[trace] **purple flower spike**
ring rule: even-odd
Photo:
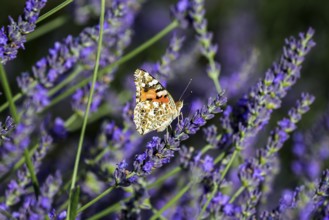
[[[13,119],[9,116],[8,116],[5,121],[4,126],[1,121],[0,124],[0,143],[2,143],[2,141],[7,140],[8,140],[8,137],[10,133],[15,127],[15,125]]]
[[[3,64],[17,57],[18,49],[23,48],[24,50],[24,44],[26,41],[26,35],[34,31],[39,14],[41,10],[46,4],[47,0],[27,0],[25,5],[24,14],[18,18],[18,22],[16,22],[9,16],[10,24],[7,28],[7,31],[3,26],[0,30],[0,60],[2,64]]]
[[[8,19],[8,26],[0,27],[0,64],[10,64],[6,70],[13,73],[22,68],[29,68],[28,72],[18,74],[16,86],[11,76],[7,79],[14,94],[11,98],[5,82],[1,92],[0,119],[0,219],[51,219],[62,220],[66,218],[87,219],[97,218],[114,219],[249,219],[329,219],[329,170],[322,171],[329,163],[329,111],[317,122],[311,113],[301,127],[299,123],[314,101],[314,97],[306,93],[297,97],[298,88],[309,88],[315,80],[304,81],[296,90],[290,90],[302,75],[301,69],[307,55],[314,46],[312,29],[285,40],[280,58],[257,80],[259,70],[267,59],[257,59],[257,52],[251,53],[250,36],[245,36],[246,26],[251,34],[255,45],[274,43],[259,41],[258,19],[251,21],[254,3],[232,10],[236,3],[218,5],[218,1],[192,0],[177,0],[171,9],[174,17],[167,13],[171,3],[164,1],[155,1],[145,4],[143,0],[106,0],[104,21],[102,1],[96,0],[77,0],[57,18],[46,21],[47,39],[41,37],[36,44],[25,45],[27,34],[33,32],[41,9],[47,0],[26,0],[24,15]],[[154,130],[152,134],[139,135],[134,122],[139,113],[133,110],[137,100],[149,108],[142,112],[147,114],[147,123],[156,124],[170,111],[176,95],[184,89],[186,79],[193,79],[183,93],[191,91],[191,96],[184,98],[185,105],[177,119],[161,133]],[[88,102],[96,57],[99,63],[94,97],[90,100],[91,112],[87,127],[81,130],[81,118]],[[17,57],[19,48],[29,49],[38,43],[43,46],[42,41],[53,41],[53,46],[25,52],[35,54],[27,60],[13,65],[7,62]],[[142,81],[136,92],[132,69],[144,67],[158,80]],[[224,60],[226,75],[219,77],[222,66],[216,59]],[[19,117],[17,124],[8,114],[16,110]],[[69,12],[78,24],[65,22]],[[70,184],[81,191],[72,197]],[[298,130],[291,142],[288,138],[300,127],[307,131]],[[45,50],[45,54],[34,61],[30,60]],[[321,98],[314,113],[321,112]],[[64,34],[63,30],[74,34],[55,39]],[[99,43],[102,48],[101,55],[97,53]],[[103,41],[99,40],[101,27]],[[282,151],[284,146],[292,152]],[[286,108],[288,113],[281,117]]]
[[[126,186],[129,182],[127,179],[127,174],[131,173],[135,173],[142,176],[150,174],[153,169],[158,168],[169,162],[174,155],[174,152],[180,150],[179,146],[181,141],[186,140],[190,134],[193,134],[200,129],[200,127],[204,125],[204,123],[194,123],[200,120],[194,120],[201,117],[205,120],[208,120],[221,111],[222,106],[226,103],[226,98],[219,94],[215,99],[210,99],[208,105],[204,106],[200,109],[190,118],[188,117],[181,120],[174,132],[174,136],[165,136],[165,140],[158,137],[153,137],[152,141],[148,142],[147,144],[145,153],[136,157],[133,164],[134,168],[133,172],[129,172],[126,168],[127,167],[126,163],[123,169],[122,164],[117,166],[115,173],[116,181],[117,184],[122,184]],[[209,159],[208,161],[207,159],[205,169],[211,169],[212,166]]]
[[[255,209],[254,205],[258,202],[261,196],[265,196],[270,192],[270,187],[265,188],[261,186],[270,186],[274,180],[273,177],[278,171],[277,153],[282,147],[285,142],[288,138],[290,133],[296,128],[295,124],[300,121],[303,114],[305,114],[314,100],[314,97],[308,94],[302,94],[301,99],[297,101],[297,105],[288,112],[289,117],[278,122],[278,126],[271,132],[271,136],[269,138],[265,149],[261,149],[257,151],[257,158],[248,159],[244,164],[240,166],[239,177],[243,187],[247,188],[249,193],[249,198],[247,201],[247,205],[242,208],[245,217],[255,216]]]
[[[241,141],[232,143],[234,146],[243,149],[248,138],[255,136],[268,122],[273,111],[281,106],[281,99],[285,96],[287,92],[295,83],[300,76],[301,62],[310,50],[315,44],[312,39],[314,32],[310,27],[306,34],[300,36],[298,40],[292,37],[288,40],[286,40],[286,44],[283,50],[283,54],[278,63],[274,63],[271,69],[267,71],[264,79],[259,81],[250,91],[249,93],[239,100],[237,105],[222,117],[221,121],[224,122],[224,126],[227,133],[222,135],[221,144],[225,146],[229,145],[233,138],[230,138],[239,134],[244,138],[235,139]],[[285,134],[281,132],[281,138],[284,138]],[[286,127],[286,129],[295,129],[292,127]],[[287,122],[281,122],[283,126]]]
[[[172,76],[172,71],[170,65],[172,62],[178,59],[180,50],[181,50],[183,43],[185,39],[184,37],[177,37],[176,34],[174,34],[170,41],[170,44],[166,51],[166,52],[161,58],[160,62],[157,62],[154,67],[153,70],[155,73],[159,73],[160,79],[162,78],[160,77],[168,78]]]
[[[179,21],[180,25],[182,28],[186,28],[188,26],[189,22],[187,16],[188,10],[190,6],[190,1],[188,0],[179,0],[176,5],[174,5],[171,9],[172,12],[175,18]]]
[[[205,9],[204,4],[205,4],[204,0],[192,0],[191,2],[191,6],[189,14],[193,22],[193,26],[197,34],[197,38],[200,46],[200,50],[203,55],[208,59],[209,64],[207,68],[207,73],[210,78],[215,81],[218,81],[219,73],[220,75],[221,68],[220,64],[215,61],[214,58],[217,52],[218,46],[218,45],[212,43],[213,34],[207,30],[207,23],[208,23],[205,17]]]
[[[53,131],[56,136],[59,137],[63,139],[67,136],[67,131],[65,127],[65,123],[62,118],[57,117],[54,122]]]

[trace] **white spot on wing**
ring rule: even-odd
[[[159,82],[155,79],[153,79],[150,83],[149,81],[149,86],[152,86],[157,84]]]
[[[162,90],[162,91],[157,92],[157,96],[164,96],[168,94],[166,90]]]

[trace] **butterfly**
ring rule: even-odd
[[[136,126],[137,131],[142,135],[157,129],[158,132],[164,131],[171,123],[174,119],[180,115],[181,110],[183,106],[183,102],[179,101],[175,102],[172,97],[166,89],[159,83],[160,82],[148,73],[148,72],[141,69],[137,69],[134,74],[134,80],[136,87],[136,106],[134,110],[134,122]]]

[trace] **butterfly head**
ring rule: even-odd
[[[183,106],[183,101],[178,101],[176,102],[175,102],[177,113],[176,117],[179,115]]]

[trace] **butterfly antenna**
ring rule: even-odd
[[[185,93],[188,87],[191,83],[192,79],[191,78],[184,90],[182,94],[179,99],[179,102]]]

